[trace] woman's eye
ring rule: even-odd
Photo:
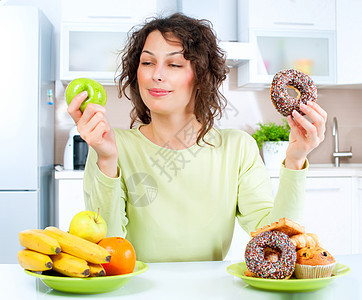
[[[146,61],[145,62],[141,62],[142,65],[147,66],[151,65],[153,63]]]
[[[179,68],[183,66],[176,64],[170,64],[171,67]]]

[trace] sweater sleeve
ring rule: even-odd
[[[248,234],[258,228],[276,221],[283,217],[286,217],[300,223],[303,213],[304,202],[305,194],[305,185],[308,165],[307,160],[302,170],[294,170],[286,169],[283,163],[281,166],[279,187],[275,199],[272,192],[272,188],[269,174],[261,158],[255,141],[250,141],[246,148],[247,150],[246,155],[248,159],[244,158],[244,162],[242,162],[239,174],[238,193],[237,207],[236,216],[240,225]]]
[[[84,181],[83,185],[84,193],[85,206],[87,210],[98,211],[98,207],[101,215],[107,223],[107,236],[118,236],[125,237],[126,233],[126,226],[128,222],[126,215],[126,198],[119,167],[118,168],[118,178],[111,178],[102,173],[97,164],[97,154],[93,148],[90,146],[84,173]]]

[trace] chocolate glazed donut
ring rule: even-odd
[[[273,279],[280,279],[289,278],[294,272],[296,260],[296,248],[288,236],[284,233],[276,231],[266,231],[257,235],[247,244],[245,254],[245,260],[248,270],[254,273],[259,277]],[[276,250],[279,256],[277,261],[269,261],[265,259],[265,249],[269,248]]]
[[[315,102],[317,99],[317,89],[311,78],[307,75],[299,71],[293,69],[289,69],[278,72],[274,77],[271,85],[270,92],[272,102],[277,111],[285,117],[292,114],[292,111],[295,110],[304,115],[299,108],[301,103],[306,104],[308,100]],[[297,91],[298,95],[296,98],[289,95],[287,91],[287,87],[293,88]]]

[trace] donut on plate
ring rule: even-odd
[[[245,260],[247,269],[258,277],[272,279],[285,279],[290,277],[294,272],[296,260],[296,249],[287,234],[277,231],[266,231],[260,233],[250,240],[246,247],[245,254]],[[266,254],[266,249],[272,249],[278,253],[278,260],[267,260],[265,256]]]
[[[299,108],[301,103],[306,104],[308,100],[315,102],[317,99],[317,89],[311,78],[307,75],[297,70],[289,69],[278,72],[274,77],[271,85],[270,92],[272,103],[279,113],[286,117],[286,116],[291,115],[293,110],[297,111],[303,115]],[[297,97],[292,97],[288,92],[287,87],[295,89],[297,93]]]

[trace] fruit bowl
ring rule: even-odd
[[[116,290],[128,283],[132,277],[140,274],[148,270],[148,265],[140,261],[136,261],[136,265],[134,271],[128,274],[111,276],[94,277],[82,278],[68,277],[48,275],[39,274],[31,271],[25,270],[27,274],[38,278],[42,280],[45,284],[51,288],[62,292],[82,294],[93,294],[109,292]]]

